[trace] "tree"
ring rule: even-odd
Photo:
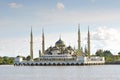
[[[114,61],[114,57],[112,53],[108,50],[106,50],[103,52],[105,59],[105,60],[109,62],[110,61]]]
[[[4,55],[2,64],[13,64],[14,62],[14,58],[6,56],[5,57]]]
[[[10,57],[9,56],[8,64],[13,64],[14,62],[14,58]]]
[[[4,63],[3,62],[3,58],[1,56],[0,58],[0,64]]]
[[[118,52],[118,56],[120,56],[120,52]]]
[[[104,56],[103,52],[104,51],[100,49],[98,50],[97,51],[95,54],[97,56],[103,57]]]
[[[4,56],[3,59],[3,64],[8,64],[8,62],[9,58],[6,56]]]
[[[101,50],[97,50],[97,52],[95,54],[96,56],[105,57],[105,61],[107,62],[112,61],[114,61],[114,57],[112,53],[108,50],[102,51],[104,50],[99,49]]]
[[[28,61],[32,58],[28,55],[27,57],[26,57],[27,62]]]

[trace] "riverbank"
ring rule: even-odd
[[[115,61],[113,62],[105,62],[105,64],[120,64],[120,61]]]

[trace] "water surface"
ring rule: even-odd
[[[0,66],[0,80],[120,80],[120,66],[118,65],[94,65],[90,66]]]

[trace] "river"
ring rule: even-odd
[[[120,65],[99,65],[83,66],[19,66],[5,65],[1,65],[0,68],[0,80],[120,80]]]

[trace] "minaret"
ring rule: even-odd
[[[46,53],[45,52],[45,44],[44,33],[44,29],[42,29],[42,54]]]
[[[89,26],[88,27],[88,58],[90,58],[90,37]]]
[[[80,24],[78,24],[78,55],[81,56],[82,56],[81,47],[81,41],[80,28]]]
[[[41,57],[41,51],[39,49],[39,57]]]
[[[88,51],[86,45],[85,46],[84,51],[86,57],[88,55]]]
[[[61,40],[61,35],[60,33],[59,40]]]
[[[39,52],[39,60],[40,62],[41,53],[40,49]]]
[[[80,37],[80,24],[78,24],[78,51],[80,51],[81,46],[80,42],[81,44]]]
[[[33,61],[33,36],[32,32],[32,28],[31,26],[31,30],[30,39],[30,60]]]

